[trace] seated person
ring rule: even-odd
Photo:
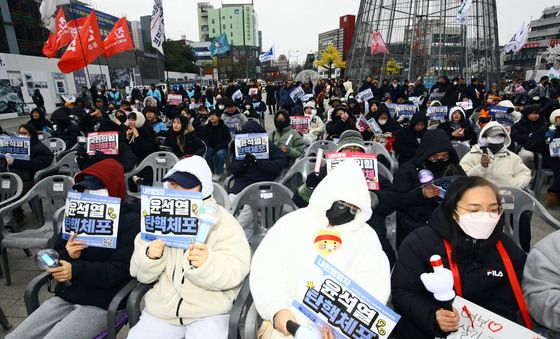
[[[71,119],[69,115],[71,111],[67,108],[63,107],[65,108],[60,108],[53,112],[51,116],[51,120],[54,124],[53,126],[54,130],[51,132],[51,136],[62,139],[65,142],[67,150],[72,148],[77,142],[78,137],[81,136],[81,132],[79,128]]]
[[[156,141],[156,134],[152,127],[146,124],[145,116],[139,112],[132,112],[128,114],[127,124],[128,128],[125,133],[126,142],[136,157],[137,163],[138,164],[144,159],[151,154],[158,151],[158,147]]]
[[[323,136],[325,132],[325,125],[322,119],[317,115],[317,111],[315,107],[317,105],[312,101],[308,101],[304,106],[304,115],[310,118],[308,132],[308,133],[302,136],[306,145],[310,145],[314,142],[319,138]]]
[[[529,168],[533,168],[534,164],[534,156],[533,152],[527,150],[525,147],[532,134],[544,128],[548,128],[548,127],[545,121],[541,116],[541,110],[539,105],[530,105],[523,109],[522,113],[523,115],[519,122],[515,123],[512,127],[511,132],[511,139],[517,143],[519,147],[522,147],[518,154],[521,158],[524,164]]]
[[[204,144],[196,134],[193,127],[189,123],[187,119],[182,116],[175,117],[172,122],[172,128],[167,131],[166,132],[165,146],[170,147],[175,155],[180,159],[187,156],[195,155],[204,156],[206,149]]]
[[[420,112],[413,115],[410,121],[410,125],[396,133],[393,148],[398,157],[399,166],[410,160],[414,157],[418,148],[422,141],[423,136],[427,129],[428,118],[424,113]]]
[[[339,138],[342,133],[347,130],[357,130],[356,125],[356,120],[345,105],[340,105],[335,108],[331,114],[331,120],[326,125],[327,139],[332,140],[336,138]]]
[[[54,248],[60,255],[60,267],[47,269],[57,283],[55,290],[55,296],[45,301],[12,332],[5,337],[10,339],[29,338],[64,338],[72,339],[93,338],[107,328],[107,310],[112,299],[131,279],[128,272],[131,258],[134,247],[133,242],[136,235],[140,230],[139,208],[125,203],[124,171],[121,165],[113,159],[106,159],[77,174],[74,189],[91,194],[120,198],[122,202],[120,210],[117,245],[116,249],[88,247],[73,236],[67,241],[58,236]],[[70,282],[72,285],[64,285],[63,282]]]
[[[227,100],[225,103],[225,108],[222,115],[221,114],[221,119],[225,124],[228,128],[232,136],[238,131],[241,130],[242,127],[248,120],[247,116],[246,116],[240,112],[235,103],[231,100]]]
[[[435,254],[441,256],[444,268],[456,267],[454,289],[458,295],[499,315],[515,322],[518,318],[519,306],[514,295],[501,254],[498,250],[498,243],[503,244],[507,256],[511,259],[518,281],[522,279],[526,255],[503,230],[504,222],[498,189],[488,181],[479,177],[464,177],[451,184],[441,205],[436,208],[427,225],[416,229],[405,239],[399,249],[398,259],[391,277],[392,293],[392,301],[395,311],[402,316],[395,329],[394,337],[398,339],[418,338],[423,339],[438,337],[444,338],[459,328],[460,310],[447,311],[425,287],[420,278],[420,274],[433,272],[430,262],[430,257]],[[487,273],[490,269],[504,274],[503,278],[489,278]]]
[[[51,122],[45,118],[45,114],[41,108],[35,108],[31,111],[30,116],[30,120],[26,123],[33,125],[38,132],[43,131],[47,131],[53,127]]]
[[[304,153],[304,142],[302,137],[298,132],[291,128],[290,121],[290,114],[285,110],[281,109],[276,112],[274,119],[275,130],[269,133],[269,140],[278,147],[279,147],[281,151],[285,153],[290,163],[292,163]]]
[[[221,206],[217,206],[217,223],[212,226],[205,244],[199,243],[191,245],[188,250],[166,246],[164,241],[158,240],[149,242],[142,240],[139,233],[135,240],[135,247],[130,267],[131,274],[144,284],[155,283],[154,287],[145,295],[145,308],[137,325],[130,329],[128,339],[152,338],[227,339],[228,333],[229,313],[243,281],[250,271],[250,249],[243,230],[233,216]],[[212,174],[204,158],[197,156],[192,156],[177,163],[165,177],[165,187],[172,189],[202,192],[204,203],[214,204]]]
[[[560,255],[560,231],[555,231],[547,236],[536,244],[531,250],[528,255],[523,274],[523,293],[530,313],[539,325],[543,326],[549,331],[537,331],[549,338],[557,338],[560,334],[560,267],[557,259]]]
[[[303,296],[309,283],[316,282],[316,287],[321,281],[312,279],[321,279],[322,272],[313,264],[318,254],[331,262],[342,272],[381,303],[387,303],[390,291],[390,272],[389,263],[381,248],[377,235],[365,222],[371,217],[371,202],[365,179],[359,166],[353,161],[344,161],[318,185],[308,207],[300,209],[284,216],[269,230],[254,255],[251,269],[250,282],[251,291],[258,313],[265,320],[259,331],[259,338],[284,338],[289,335],[286,324],[290,320],[302,325],[310,323],[309,319],[292,305],[294,299],[303,302]],[[327,245],[322,242],[321,237],[340,240]],[[334,338],[331,333],[323,334],[323,338]]]
[[[144,113],[146,120],[146,124],[150,125],[157,135],[162,136],[164,136],[168,130],[168,128],[158,116],[159,112],[158,108],[149,106],[144,109]]]
[[[465,110],[461,106],[456,106],[449,109],[449,113],[448,120],[438,125],[438,128],[444,130],[448,135],[452,142],[462,143],[469,147],[476,142],[476,134],[472,128],[467,117]]]
[[[228,146],[232,139],[230,131],[220,117],[219,111],[213,110],[209,113],[208,122],[205,126],[201,126],[198,134],[206,144],[207,150],[205,157],[208,164],[214,170],[213,181],[220,181],[224,173],[224,168],[226,159],[228,156]]]

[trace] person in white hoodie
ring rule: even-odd
[[[164,178],[167,188],[203,192],[203,205],[209,204],[218,210],[214,215],[217,221],[211,228],[205,244],[191,244],[188,250],[167,247],[162,240],[148,242],[141,239],[139,233],[135,240],[135,247],[130,266],[130,274],[143,284],[155,283],[154,287],[145,295],[145,308],[137,325],[130,329],[128,338],[152,338],[227,339],[228,331],[229,313],[243,281],[250,271],[250,248],[242,228],[232,215],[222,207],[217,205],[212,197],[213,189],[212,174],[204,158],[196,156],[180,160]]]
[[[353,161],[347,160],[336,168],[320,182],[310,200],[309,206],[291,213],[281,218],[267,233],[254,255],[251,269],[250,282],[251,292],[258,312],[265,321],[259,332],[259,338],[269,339],[285,338],[290,336],[286,326],[289,319],[303,326],[311,321],[291,304],[295,300],[301,301],[310,281],[317,283],[324,277],[321,269],[317,268],[313,263],[319,254],[381,303],[386,303],[390,294],[390,270],[388,260],[382,249],[376,232],[366,223],[372,214],[370,198],[365,179],[359,166]],[[331,337],[323,332],[324,337]]]
[[[311,145],[314,142],[325,133],[325,125],[321,118],[317,114],[316,105],[314,101],[308,101],[304,106],[304,114],[306,117],[310,117],[308,133],[303,136],[304,143],[307,145]]]
[[[507,186],[519,188],[524,188],[531,182],[531,172],[518,155],[508,150],[511,143],[511,137],[503,126],[496,122],[491,121],[480,132],[477,145],[473,146],[470,152],[465,155],[460,161],[460,165],[468,176],[478,176],[486,178],[498,186]]]

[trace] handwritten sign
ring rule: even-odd
[[[428,107],[427,110],[427,114],[429,118],[429,120],[434,121],[445,121],[447,118],[448,107],[446,106],[434,106],[432,107]]]
[[[246,154],[253,154],[256,159],[269,159],[269,150],[268,135],[265,133],[254,133],[250,134],[236,134],[234,144],[235,142],[235,152],[236,160],[243,160]]]
[[[168,98],[167,101],[169,105],[180,105],[182,102],[182,95],[178,94],[168,94]]]
[[[354,159],[360,167],[361,167],[368,186],[368,190],[379,190],[378,166],[376,154],[353,152],[339,152],[335,153],[326,153],[327,171],[329,173],[337,166],[347,159]]]
[[[513,338],[520,339],[543,339],[545,338],[518,324],[511,321],[485,309],[467,300],[457,296],[453,303],[453,307],[459,311],[460,315],[460,321],[459,330],[447,336],[448,339],[465,339],[469,338],[486,339],[509,339]]]
[[[202,193],[196,192],[141,186],[141,239],[148,241],[159,239],[163,240],[167,246],[186,249],[196,239],[200,226],[197,216],[202,203]]]
[[[374,98],[373,92],[372,92],[371,88],[369,88],[365,90],[358,93],[357,98],[362,101],[366,101],[370,100]]]
[[[94,155],[98,151],[108,155],[118,155],[118,142],[119,136],[118,132],[95,132],[87,134],[87,153],[90,155]]]
[[[19,137],[5,136],[1,135],[0,138],[0,158],[5,158],[5,154],[10,154],[11,157],[17,160],[30,160],[30,150],[31,146],[29,137]]]
[[[105,248],[116,248],[119,222],[121,199],[119,198],[102,196],[75,192],[69,192],[66,201],[62,235],[63,239],[68,240],[73,232],[77,234],[76,240],[80,241],[84,241],[87,246]]]
[[[318,281],[311,281],[307,283],[307,290],[301,299],[292,301],[292,305],[314,323],[321,326],[328,326],[332,328],[335,339],[350,338],[388,338],[401,317],[372,296],[345,274],[322,257],[318,255],[315,260],[315,265],[322,270],[322,279]]]
[[[556,158],[560,157],[560,138],[556,138],[552,140],[549,145],[550,155],[552,157],[556,157]]]
[[[302,134],[307,134],[309,130],[309,125],[311,118],[312,117],[306,116],[293,116],[291,117],[290,118],[290,124],[292,128]]]
[[[289,93],[290,97],[294,103],[296,102],[305,95],[305,94],[302,88],[300,87],[298,87],[291,92]]]

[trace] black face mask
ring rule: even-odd
[[[493,155],[497,154],[501,149],[502,149],[504,145],[503,143],[499,144],[493,144],[489,143],[488,146],[488,150],[489,148]]]
[[[345,224],[354,220],[356,215],[356,213],[352,211],[351,207],[346,206],[338,201],[335,201],[332,205],[330,209],[326,211],[326,215],[328,219],[330,225],[335,226]]]
[[[275,119],[274,124],[277,130],[282,130],[290,125],[291,124],[287,121],[280,121],[276,120]]]

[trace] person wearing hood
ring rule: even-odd
[[[361,106],[357,99],[353,98],[349,98],[347,102],[348,108],[348,112],[355,117],[359,117],[362,112]]]
[[[305,103],[303,112],[305,116],[310,118],[309,122],[308,133],[303,135],[303,139],[306,145],[310,145],[317,140],[323,136],[325,132],[325,125],[323,121],[317,114],[316,105],[314,101],[310,101]]]
[[[503,100],[498,103],[497,106],[503,107],[507,107],[508,109],[508,113],[512,115],[514,123],[516,123],[520,121],[522,117],[522,113],[517,111],[515,105],[509,100]]]
[[[48,131],[48,130],[53,128],[53,126],[51,122],[45,118],[45,113],[39,108],[35,108],[31,111],[30,116],[30,120],[26,123],[33,125],[38,132],[41,131]]]
[[[419,146],[426,131],[428,122],[428,118],[425,113],[419,112],[412,116],[409,126],[401,130],[396,133],[393,148],[398,157],[399,166],[413,158]]]
[[[236,132],[240,131],[243,125],[248,121],[248,117],[240,112],[235,103],[231,100],[227,100],[225,103],[225,109],[221,117],[221,119],[229,129],[232,139]]]
[[[478,144],[472,147],[471,151],[464,156],[460,161],[460,165],[469,176],[480,176],[489,180],[499,186],[507,186],[519,188],[523,188],[527,187],[531,180],[531,172],[518,155],[508,150],[508,148],[511,143],[511,138],[505,128],[497,122],[492,121],[485,126],[481,131],[478,140]]]
[[[511,139],[517,143],[519,147],[522,147],[518,154],[521,158],[524,164],[529,168],[533,168],[534,164],[534,153],[526,149],[525,146],[529,140],[532,134],[547,126],[544,120],[541,116],[541,110],[539,105],[531,105],[526,107],[525,107],[522,113],[523,117],[516,123],[512,126],[511,133]]]
[[[279,147],[281,151],[285,153],[288,159],[289,163],[292,163],[303,154],[305,145],[302,136],[290,126],[290,114],[285,110],[281,109],[276,112],[274,119],[275,130],[269,133],[269,140],[278,147]]]
[[[74,339],[95,337],[107,328],[107,310],[113,297],[131,280],[129,273],[130,260],[134,249],[134,238],[140,230],[140,210],[134,205],[125,203],[126,192],[123,167],[114,159],[107,159],[93,165],[87,169],[78,173],[75,178],[74,190],[89,194],[112,197],[121,199],[116,247],[115,249],[84,246],[84,243],[75,239],[75,234],[65,241],[60,234],[55,242],[54,248],[60,255],[60,267],[47,269],[57,283],[54,291],[55,296],[45,301],[14,330],[6,336],[11,339],[28,338],[65,338]],[[61,284],[69,281],[71,285]]]
[[[433,185],[423,185],[419,177],[420,171],[425,169],[431,171],[435,179],[450,176],[466,175],[459,165],[459,160],[448,136],[444,131],[438,129],[427,131],[414,157],[400,166],[394,179],[392,189],[396,194],[393,205],[397,210],[397,249],[409,233],[418,228],[426,225],[432,212],[439,204],[440,189]]]
[[[443,75],[438,77],[436,84],[430,89],[429,101],[433,101],[436,100],[441,102],[442,106],[452,107],[456,105],[457,100],[458,96],[457,92],[454,87],[450,82],[447,76]]]
[[[130,329],[128,338],[189,338],[196,339],[207,338],[226,339],[228,334],[229,313],[241,286],[250,269],[250,248],[243,230],[235,218],[226,210],[217,204],[212,195],[214,187],[212,180],[212,173],[203,157],[193,156],[177,163],[167,174],[164,179],[164,187],[179,190],[202,192],[203,204],[211,206],[217,210],[214,215],[216,223],[211,227],[206,242],[191,244],[187,250],[167,246],[163,240],[144,241],[139,233],[136,237],[133,256],[130,265],[130,274],[140,282],[146,284],[156,283],[145,295],[145,308],[137,325]]]
[[[132,112],[128,115],[126,124],[129,128],[125,133],[126,142],[136,157],[138,164],[144,159],[151,154],[158,151],[158,147],[156,143],[156,134],[152,127],[146,124],[145,116],[139,112]]]
[[[55,110],[51,116],[51,120],[53,123],[53,130],[50,136],[62,139],[65,142],[67,150],[72,148],[76,143],[79,136],[81,136],[81,132],[79,128],[71,119],[69,115],[70,109],[62,107]]]
[[[444,130],[447,134],[452,142],[462,143],[470,147],[472,144],[476,143],[476,134],[472,128],[467,117],[465,110],[461,106],[456,106],[449,109],[448,121],[446,121],[438,125],[438,128]]]
[[[194,155],[204,156],[206,148],[203,142],[196,134],[192,126],[186,118],[182,116],[179,116],[172,120],[172,128],[166,132],[165,142],[165,146],[170,147],[175,155],[180,159],[186,157]]]
[[[289,335],[286,324],[290,320],[302,325],[312,322],[292,304],[295,299],[303,302],[302,298],[311,282],[318,284],[325,277],[322,272],[314,263],[318,256],[323,257],[381,303],[385,304],[389,298],[390,288],[390,271],[388,259],[383,252],[377,234],[366,223],[371,216],[371,201],[366,182],[361,169],[354,161],[345,161],[334,169],[317,187],[307,207],[283,216],[267,233],[254,254],[251,270],[250,281],[251,292],[257,311],[265,321],[259,331],[259,338],[285,338]]]
[[[158,116],[159,114],[157,107],[156,107],[149,106],[144,109],[143,113],[145,116],[146,120],[146,124],[150,125],[156,134],[156,135],[160,136],[164,136],[168,130],[168,128]]]
[[[326,124],[327,139],[332,140],[339,137],[344,131],[351,130],[357,130],[356,125],[356,120],[354,116],[348,110],[347,106],[344,105],[340,105],[335,108],[331,114],[331,120]]]
[[[517,302],[510,280],[515,279],[520,283],[522,278],[526,255],[503,230],[505,225],[498,189],[486,179],[478,177],[463,177],[451,184],[441,205],[437,207],[429,220],[429,224],[413,231],[400,246],[398,259],[391,277],[392,301],[395,311],[402,316],[393,333],[396,339],[427,339],[437,337],[445,337],[459,328],[459,310],[447,311],[424,286],[420,277],[424,273],[434,272],[429,260],[432,255],[440,255],[444,268],[450,268],[454,273],[454,287],[456,294],[486,309],[512,321],[517,322],[520,306]],[[515,276],[509,276],[504,261],[506,257],[510,259]]]
[[[220,114],[218,110],[213,110],[209,112],[208,123],[200,131],[199,135],[204,142],[206,143],[207,149],[205,157],[208,163],[208,165],[212,167],[212,163],[214,163],[214,175],[213,180],[216,181],[220,180],[224,173],[224,169],[225,161],[228,155],[228,147],[232,137],[230,131],[223,121],[220,118]]]
[[[385,104],[380,104],[378,109],[373,115],[369,114],[365,117],[369,120],[372,116],[376,120],[384,135],[389,136],[395,135],[399,131],[403,128],[392,118],[390,112]]]
[[[42,109],[43,111],[45,110],[45,106],[44,99],[39,89],[35,89],[33,94],[32,96],[32,100],[34,104],[35,104],[37,109]]]

